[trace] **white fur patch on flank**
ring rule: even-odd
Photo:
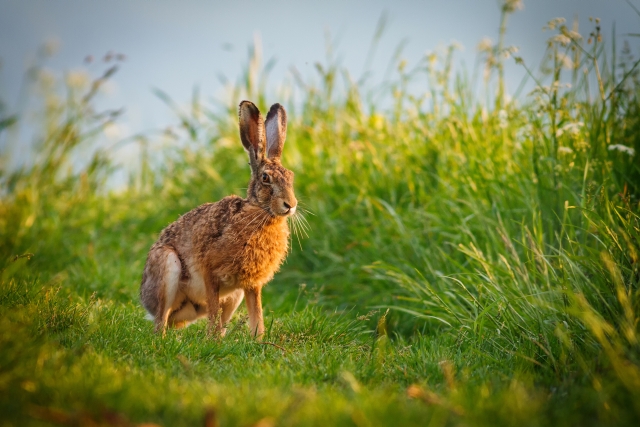
[[[177,291],[182,268],[179,258],[175,252],[169,252],[166,261],[166,267],[164,280],[166,288],[165,289],[166,306],[171,307]]]

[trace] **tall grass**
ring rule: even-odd
[[[206,381],[257,387],[271,407],[218,402],[230,423],[250,422],[252,411],[273,416],[283,424],[345,423],[392,422],[402,407],[406,423],[428,418],[434,425],[512,423],[627,423],[640,418],[640,366],[638,341],[640,224],[640,114],[638,64],[626,49],[606,48],[596,20],[586,38],[557,19],[549,23],[547,59],[539,71],[515,57],[536,84],[529,95],[509,101],[504,83],[503,62],[515,49],[506,46],[504,29],[514,2],[505,2],[499,43],[483,47],[488,101],[478,97],[468,76],[452,72],[455,48],[421,59],[410,69],[404,61],[393,62],[393,75],[382,86],[387,93],[371,93],[333,61],[317,65],[318,76],[300,77],[272,100],[267,95],[269,66],[262,68],[259,51],[254,49],[244,76],[229,88],[229,98],[212,107],[202,103],[196,92],[188,109],[179,108],[166,93],[156,93],[176,111],[176,125],[162,137],[175,140],[177,147],[156,165],[145,154],[126,188],[114,193],[104,185],[112,165],[102,151],[85,163],[72,160],[93,137],[118,117],[115,113],[96,114],[91,107],[97,87],[113,73],[108,71],[83,90],[69,90],[65,101],[43,103],[41,157],[17,172],[3,172],[0,229],[4,309],[24,308],[26,320],[6,320],[29,331],[42,330],[44,346],[62,344],[64,348],[90,345],[95,353],[80,357],[64,353],[70,364],[124,382],[124,398],[91,393],[79,408],[92,408],[101,398],[133,417],[149,414],[177,422],[180,411],[163,397],[138,413],[125,402],[139,389],[117,373],[127,368],[146,381],[157,371],[167,376],[151,383],[185,395],[184,408],[202,408],[204,404],[169,379],[179,359],[187,371],[217,355],[239,361],[226,368],[195,367],[202,380],[184,373],[187,383],[215,399],[224,394]],[[283,163],[296,172],[296,193],[311,226],[308,236],[294,236],[292,253],[264,297],[277,322],[270,336],[276,345],[294,353],[285,367],[274,354],[261,359],[265,366],[248,362],[259,353],[246,337],[223,344],[201,343],[200,328],[171,337],[167,345],[149,335],[135,298],[146,251],[164,225],[198,204],[243,191],[249,172],[237,136],[236,105],[244,98],[255,100],[263,112],[273,100],[286,104],[290,121]],[[292,384],[319,387],[320,397],[300,397],[301,409],[294,413],[277,405]],[[28,369],[10,357],[6,361],[9,383],[29,388]],[[34,350],[4,334],[1,342],[15,353],[26,352],[31,367],[45,347]],[[81,386],[71,379],[59,389],[75,397],[74,387],[99,387],[99,379]],[[148,135],[140,139],[148,154],[158,142]],[[40,405],[65,404],[38,394]],[[336,408],[332,418],[312,407]],[[148,354],[143,345],[161,349],[159,355]],[[56,386],[47,385],[48,394],[56,396]],[[33,296],[42,284],[49,291]]]

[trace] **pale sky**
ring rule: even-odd
[[[381,79],[395,48],[406,38],[407,44],[402,56],[412,65],[426,53],[456,41],[465,48],[457,57],[471,69],[476,57],[476,47],[483,37],[497,38],[499,19],[498,0],[433,0],[357,1],[335,0],[313,1],[258,1],[76,0],[0,0],[0,97],[11,111],[18,104],[18,90],[25,69],[45,40],[59,41],[59,52],[45,66],[61,77],[64,71],[87,68],[83,61],[87,54],[101,60],[108,51],[126,54],[126,59],[114,78],[110,93],[102,102],[109,107],[126,107],[126,116],[123,122],[126,134],[162,127],[175,121],[169,110],[152,92],[152,88],[161,88],[181,104],[189,101],[194,86],[198,85],[205,100],[221,96],[220,74],[232,80],[237,79],[247,60],[247,49],[256,36],[262,40],[264,60],[273,58],[277,61],[270,80],[274,87],[291,78],[290,68],[294,67],[304,75],[314,74],[314,63],[325,59],[325,36],[328,31],[334,41],[336,54],[356,79],[363,73],[366,56],[378,21],[383,12],[387,14],[388,24],[371,67],[374,79]],[[626,0],[524,0],[524,9],[513,14],[508,26],[507,45],[517,45],[520,55],[530,64],[538,64],[544,52],[546,39],[552,34],[542,32],[542,27],[553,17],[578,18],[583,32],[589,28],[589,16],[601,18],[605,39],[610,37],[614,23],[620,41],[625,38],[634,42],[634,53],[638,56],[638,38],[623,37],[628,33],[640,33],[640,18]],[[508,87],[512,92],[524,76],[524,71],[510,61],[507,69]],[[96,75],[106,67],[100,60],[89,65],[90,72]],[[640,0],[629,0],[639,9]]]

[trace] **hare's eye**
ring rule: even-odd
[[[266,184],[270,183],[270,178],[268,174],[267,173],[263,173],[262,176],[262,182]]]

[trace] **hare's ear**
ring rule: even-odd
[[[274,158],[280,158],[281,156],[286,137],[287,123],[287,118],[285,110],[280,104],[276,103],[270,109],[267,115],[266,124],[265,122],[267,145],[267,157],[271,159]]]
[[[242,101],[239,106],[239,125],[241,141],[245,149],[249,154],[251,167],[253,171],[257,170],[257,167],[263,159],[265,154],[264,131],[264,122],[259,110],[251,101]]]

